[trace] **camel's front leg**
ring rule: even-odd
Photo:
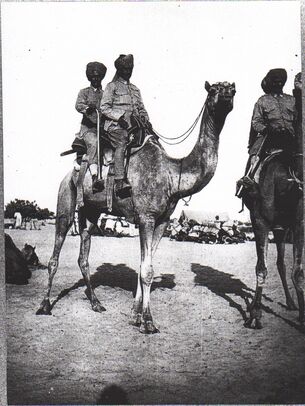
[[[130,324],[137,326],[141,325],[142,314],[143,308],[143,297],[141,277],[139,272],[138,277],[137,288],[134,302],[131,313],[131,319]],[[154,255],[168,223],[168,220],[156,226],[153,233],[152,244],[152,257]],[[141,244],[141,263],[144,262],[144,251]],[[152,278],[155,280],[156,282],[156,278]]]
[[[300,220],[293,230],[294,234],[293,253],[293,260],[292,279],[297,295],[299,310],[299,321],[303,324],[305,320],[304,307],[304,272],[302,267],[303,265],[304,240],[304,228],[303,221],[301,221],[302,216],[301,214]]]
[[[96,296],[93,288],[91,284],[90,276],[90,272],[88,260],[90,250],[91,242],[91,235],[94,224],[85,219],[81,209],[79,212],[79,228],[81,240],[79,257],[78,259],[78,263],[87,286],[88,292],[88,296],[91,303],[92,309],[97,312],[101,312],[106,310],[101,304]]]
[[[148,334],[156,333],[160,331],[154,326],[152,316],[150,310],[150,291],[153,278],[152,253],[152,248],[153,236],[155,228],[155,221],[153,217],[147,216],[140,216],[140,231],[141,253],[140,280],[141,285],[142,289],[143,298],[142,303],[142,314],[141,319],[140,332]]]
[[[263,288],[267,274],[267,262],[268,240],[268,229],[265,227],[261,227],[256,231],[254,226],[256,245],[257,256],[256,273],[256,289],[254,298],[248,309],[250,313],[250,317],[246,320],[245,325],[247,327],[251,327],[254,320],[254,328],[259,329],[263,327],[260,320],[262,315],[261,304],[262,294]]]

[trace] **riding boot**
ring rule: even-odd
[[[127,179],[115,179],[115,191],[117,196],[122,199],[126,198],[131,196],[131,186],[129,183]]]
[[[100,192],[102,192],[105,188],[104,180],[103,179],[99,179],[98,180],[97,175],[93,174],[95,175],[92,175],[92,190],[93,194]]]

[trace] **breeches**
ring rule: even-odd
[[[83,136],[83,139],[85,143],[87,148],[87,153],[89,167],[92,164],[97,164],[98,160],[97,159],[97,136],[96,132],[88,130],[90,131],[86,132]]]
[[[124,156],[126,148],[128,141],[128,134],[126,130],[122,129],[111,129],[108,133],[109,139],[113,148],[115,149],[114,156],[114,161],[115,179],[123,179],[125,175],[124,170]]]

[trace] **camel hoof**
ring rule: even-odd
[[[297,306],[293,303],[291,304],[287,304],[287,310],[290,311],[294,311],[298,310]]]
[[[52,315],[51,310],[51,305],[49,300],[47,300],[42,302],[39,308],[36,312],[36,315]]]
[[[152,321],[145,321],[141,323],[140,330],[139,328],[140,333],[145,334],[153,334],[160,333],[159,329],[157,329],[154,325]]]
[[[257,329],[261,329],[263,328],[262,324],[260,320],[256,318],[250,317],[245,321],[244,325],[246,328]]]
[[[93,304],[92,303],[92,307],[93,311],[100,313],[101,313],[107,310],[98,302]]]
[[[134,326],[139,327],[141,326],[141,313],[134,313],[136,314],[132,314],[129,321],[129,324]]]
[[[251,318],[246,319],[245,324],[244,322],[244,327],[249,328],[251,328],[252,324],[253,318],[249,317]]]
[[[262,324],[260,320],[256,319],[255,322],[255,324],[254,328],[257,329],[262,329],[263,328]]]

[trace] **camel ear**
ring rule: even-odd
[[[27,246],[27,243],[25,243],[24,248],[28,247]]]
[[[36,247],[35,245],[33,248],[33,251],[35,251]]]
[[[208,93],[209,91],[211,87],[211,86],[208,81],[205,81],[205,89]]]
[[[233,81],[232,86],[235,90],[235,82],[234,83]]]

